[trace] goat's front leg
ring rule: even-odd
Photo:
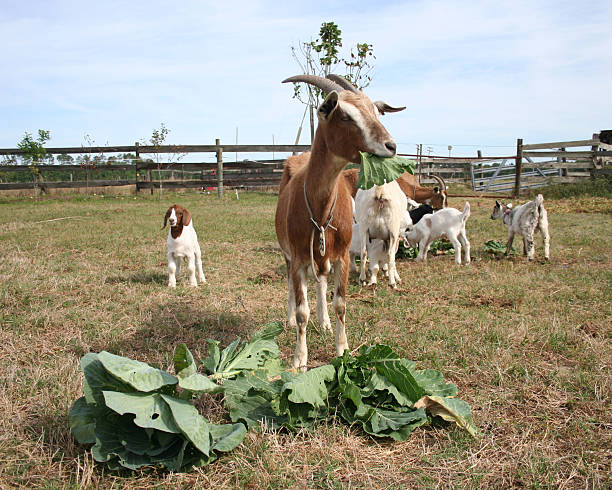
[[[189,276],[189,284],[194,287],[197,287],[196,275],[195,254],[192,254],[186,257],[187,263],[187,268]]]
[[[172,253],[168,253],[168,275],[169,277],[168,282],[168,286],[174,288],[176,287],[176,282],[177,262]]]
[[[317,318],[319,323],[325,331],[332,332],[331,324],[328,312],[326,297],[327,291],[327,286],[328,278],[327,273],[320,273],[319,278],[319,282],[316,283],[317,303]]]
[[[307,325],[310,315],[307,297],[306,269],[294,263],[291,264],[291,272],[290,285],[292,286],[295,305],[296,344],[293,362],[293,368],[303,370],[305,373],[307,364],[308,352],[306,338]]]
[[[333,306],[337,317],[335,337],[336,351],[336,356],[342,356],[345,350],[349,349],[346,333],[345,323],[346,319],[346,305],[345,301],[346,293],[346,289],[348,278],[348,263],[349,257],[347,252],[344,257],[334,264],[334,272],[335,292],[333,302]],[[362,265],[362,270],[365,268]]]
[[[507,242],[505,255],[506,257],[510,255],[510,252],[511,250],[514,237],[514,233],[513,231],[509,229],[508,234],[508,240]]]
[[[419,251],[417,256],[415,260],[417,262],[425,262],[427,259],[427,254],[431,245],[431,244],[428,239],[429,238],[423,238],[419,243]]]

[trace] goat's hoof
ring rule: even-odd
[[[393,283],[395,284],[390,284],[390,287],[395,290],[397,289],[397,284]]]

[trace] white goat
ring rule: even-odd
[[[387,257],[389,280],[389,285],[394,289],[399,279],[395,265],[395,257],[399,244],[402,221],[407,217],[407,198],[397,183],[394,181],[389,183],[366,190],[359,189],[355,197],[356,220],[359,225],[359,231],[361,247],[361,263],[365,265],[367,258],[367,244],[374,239],[384,240]],[[366,267],[361,266],[360,281],[362,285],[366,285]],[[375,274],[370,279],[369,284],[374,284],[376,280]]]
[[[534,241],[534,233],[539,230],[543,239],[545,260],[548,260],[550,251],[550,239],[548,225],[547,212],[543,205],[543,197],[540,193],[534,201],[530,201],[513,209],[510,204],[504,205],[497,200],[490,219],[501,218],[504,224],[508,225],[508,241],[506,251],[506,257],[510,252],[515,233],[523,236],[523,253],[527,256],[528,260],[533,260],[535,252]]]
[[[179,205],[173,205],[167,211],[165,215],[163,228],[169,221],[170,229],[167,240],[169,287],[176,287],[176,276],[180,271],[180,265],[182,260],[186,260],[189,273],[189,282],[191,286],[197,286],[196,275],[196,267],[198,274],[198,278],[200,282],[205,283],[206,279],[202,268],[201,255],[201,251],[191,217],[190,212],[186,209]]]
[[[410,227],[404,232],[403,237],[407,246],[414,246],[418,243],[419,251],[416,260],[421,261],[426,260],[428,251],[433,241],[444,236],[448,238],[453,245],[455,252],[455,262],[461,265],[461,248],[463,245],[464,251],[464,259],[465,263],[470,263],[470,244],[466,236],[465,228],[466,222],[470,214],[470,205],[467,201],[462,212],[453,208],[445,208],[438,211],[433,214],[427,214],[415,225]]]
[[[376,277],[379,269],[382,269],[388,278],[388,255],[385,246],[384,240],[374,239],[366,244],[368,257],[368,271],[371,283],[372,284],[376,283]],[[361,246],[360,225],[356,223],[353,226],[353,235],[350,247],[350,263],[349,261],[350,272],[356,272],[357,270],[355,259],[356,256],[361,254]],[[399,276],[396,271],[396,281],[400,281]]]

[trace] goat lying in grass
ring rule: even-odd
[[[453,245],[455,252],[455,262],[461,265],[461,251],[462,245],[464,250],[464,259],[465,263],[470,263],[470,244],[466,236],[465,227],[466,222],[470,215],[470,206],[467,201],[462,212],[453,208],[445,208],[433,214],[428,214],[423,217],[417,225],[409,226],[403,234],[404,242],[407,247],[418,244],[419,250],[416,261],[425,261],[427,257],[427,253],[432,243],[437,239],[446,236]]]
[[[550,251],[550,239],[548,225],[547,212],[543,205],[543,197],[540,193],[535,200],[528,202],[513,209],[510,204],[504,205],[497,200],[491,215],[491,219],[502,219],[503,223],[507,225],[508,229],[508,240],[505,254],[507,257],[510,252],[515,233],[523,237],[523,253],[527,256],[528,260],[533,260],[535,252],[534,241],[534,233],[539,230],[543,239],[544,251],[545,259],[548,260]]]
[[[165,215],[163,228],[169,221],[170,229],[167,240],[169,282],[168,287],[176,287],[176,276],[180,271],[180,265],[182,260],[187,261],[187,268],[189,272],[189,282],[191,286],[197,286],[196,273],[197,268],[199,282],[205,283],[206,279],[202,268],[201,255],[201,251],[191,217],[190,212],[186,209],[179,205],[173,205],[167,211]]]

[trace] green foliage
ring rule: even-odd
[[[490,240],[484,243],[484,251],[496,255],[504,255],[506,252],[506,244],[505,244],[498,240]],[[517,255],[517,251],[512,246],[509,254]]]
[[[356,47],[352,48],[346,58],[340,56],[340,49],[342,45],[342,32],[335,22],[322,22],[318,37],[313,41],[300,43],[297,49],[292,47],[292,54],[304,74],[310,74],[324,77],[334,72],[344,77],[360,89],[367,87],[371,81],[370,74],[373,68],[372,62],[375,58],[373,51],[373,45],[366,43],[357,43]],[[326,95],[318,88],[311,86],[306,87],[307,97],[303,97],[301,84],[294,84],[294,97],[301,101],[314,107],[319,105]]]
[[[545,199],[559,199],[586,196],[612,198],[612,176],[608,175],[603,175],[589,179],[585,179],[583,182],[550,185],[542,188],[538,188],[528,194],[531,199],[535,198],[537,194],[542,194]]]
[[[272,323],[254,335],[250,342],[235,341],[220,352],[217,342],[209,341],[209,354],[203,363],[210,376],[199,375],[193,356],[184,344],[179,344],[174,355],[175,376],[141,362],[104,352],[84,355],[81,364],[85,376],[84,396],[75,401],[69,416],[70,429],[77,441],[83,444],[93,444],[92,453],[96,461],[107,463],[111,469],[157,466],[177,471],[211,463],[223,452],[232,450],[242,442],[248,428],[257,428],[262,425],[293,430],[306,427],[336,415],[349,424],[359,424],[367,434],[404,441],[416,427],[429,424],[435,416],[456,423],[473,435],[477,434],[468,404],[455,398],[458,387],[444,381],[442,373],[432,370],[417,370],[414,362],[401,358],[388,346],[382,345],[361,348],[358,356],[351,356],[348,351],[331,363],[300,373],[282,370],[275,338],[282,330],[282,324]],[[212,425],[188,400],[194,396],[223,390],[232,424]],[[212,379],[224,379],[223,386],[217,385]]]
[[[31,134],[26,131],[22,139],[17,146],[20,150],[24,152],[23,158],[29,165],[36,166],[40,164],[42,159],[43,161],[47,154],[44,145],[51,138],[50,131],[38,129],[38,138],[35,140]]]
[[[217,459],[220,452],[230,451],[242,442],[246,431],[242,424],[219,425],[212,424],[206,419],[187,401],[180,399],[181,394],[177,389],[186,376],[177,377],[141,362],[114,355],[104,351],[98,354],[91,353],[84,356],[81,363],[84,374],[84,395],[75,402],[69,414],[70,428],[77,441],[83,444],[93,444],[92,453],[96,461],[106,462],[111,469],[136,469],[146,466],[159,466],[174,471],[210,463]],[[184,367],[179,374],[191,374],[189,360],[193,358],[186,348],[179,346],[174,362]],[[219,387],[209,380],[215,390]]]
[[[454,254],[455,252],[452,243],[446,240],[438,239],[433,242],[430,247],[428,253],[435,255]],[[404,258],[415,259],[418,254],[418,247],[406,247],[402,240],[395,258]]]
[[[364,189],[368,189],[376,185],[382,185],[393,181],[400,177],[405,172],[414,173],[414,162],[410,160],[397,156],[389,158],[381,157],[374,155],[370,153],[360,152],[361,158],[361,165],[358,180],[356,184],[358,188]]]

